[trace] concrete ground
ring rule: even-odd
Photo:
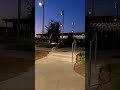
[[[31,70],[27,70],[30,72],[22,72],[20,75],[13,78],[7,79],[9,80],[1,81],[0,82],[0,90],[34,90],[35,86],[34,84],[35,82],[35,78],[34,67],[33,67],[31,68],[29,69]],[[20,63],[25,61],[26,60],[30,60],[31,63],[35,62],[31,60],[33,60],[33,57],[34,53],[30,52],[17,51],[13,50],[2,50],[1,48],[0,52],[0,56],[11,58],[16,58],[16,62],[13,63],[13,65],[14,66],[10,65],[11,66],[14,68],[15,68],[14,65],[14,63]],[[6,63],[9,63],[11,60],[12,63],[12,59],[10,59],[9,62],[8,61],[4,61]],[[2,72],[4,73],[0,72],[0,74],[5,74],[7,71]],[[5,64],[1,62],[3,61],[1,60],[0,65],[3,64],[3,65]],[[21,58],[21,60],[18,60],[17,62],[17,58]],[[8,71],[9,69],[9,64],[8,65]],[[15,72],[14,70],[16,69],[12,70]]]
[[[73,70],[74,64],[73,62],[72,64],[71,57],[71,52],[70,50],[72,49],[59,49],[59,50],[51,52],[50,53],[48,56],[40,60],[37,60],[35,66],[35,84],[36,82],[35,86],[35,90],[85,90],[85,78],[78,74]]]

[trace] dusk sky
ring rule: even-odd
[[[45,0],[45,26],[49,24],[48,23],[51,21],[49,20],[56,20],[62,22],[62,17],[60,13],[61,13],[61,10],[64,10],[65,17],[65,21],[64,28],[65,26],[64,32],[71,32],[72,30],[72,23],[74,20],[75,28],[75,32],[80,32],[84,31],[85,21],[85,0]],[[36,0],[35,3],[36,10],[35,13],[35,29],[36,33],[41,33],[42,31],[42,7],[41,7],[37,4],[41,1],[43,0]],[[46,30],[45,31],[46,33]]]
[[[91,7],[92,0],[45,0],[45,25],[49,25],[48,24],[50,21],[52,19],[60,21],[62,21],[62,16],[60,14],[61,10],[64,10],[65,12],[65,31],[63,32],[71,32],[72,30],[72,23],[74,20],[75,24],[75,32],[80,32],[84,31],[85,24],[84,26],[85,20],[85,12],[87,13]],[[95,7],[94,5],[95,10],[94,15],[101,16],[107,15],[111,16],[112,15],[116,15],[115,2],[116,1],[118,1],[118,7],[120,8],[120,0],[94,0],[95,2]],[[17,1],[19,0],[12,0],[12,3],[11,0],[1,0],[0,5],[0,26],[3,26],[4,24],[1,20],[4,18],[13,18],[17,17]],[[36,18],[35,22],[36,28],[35,26],[36,33],[40,33],[42,28],[42,9],[38,4],[38,3],[43,0],[36,0],[35,3],[35,7],[36,11],[35,14]],[[25,0],[21,0],[22,2],[22,16],[26,15],[26,10],[25,6],[26,6],[24,2],[23,1]],[[86,11],[85,9],[86,7]],[[120,13],[120,9],[119,10]]]

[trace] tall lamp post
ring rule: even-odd
[[[115,4],[116,12],[116,17],[117,27],[116,36],[118,40],[118,35],[119,37],[118,32],[119,34],[118,29],[118,15],[119,17],[118,12],[118,4],[117,0],[115,0]]]
[[[118,4],[117,0],[115,2],[116,14],[116,20],[118,20]]]
[[[44,0],[43,1],[43,2],[39,2],[39,6],[43,8],[43,15],[42,18],[43,16],[42,21],[42,41],[43,43],[43,39],[44,29]]]
[[[89,58],[88,71],[88,85],[90,88],[91,76],[91,40],[89,39],[90,40],[89,53]],[[92,14],[92,11],[90,11],[88,12],[89,16],[90,18]],[[91,24],[90,28],[91,30],[91,26],[92,26]],[[92,21],[92,20],[91,19],[91,21]]]
[[[89,67],[88,65],[89,69],[88,81],[88,85],[90,88],[91,84],[91,53],[92,41],[90,39],[90,44],[89,57]],[[89,16],[92,15],[92,19],[91,20],[92,25],[91,26],[93,25],[93,21],[94,13],[94,0],[92,0],[92,13],[90,10],[89,15]],[[91,29],[93,29],[92,26]],[[95,51],[96,51],[96,50],[95,49]]]
[[[72,34],[73,32],[73,40],[74,38],[74,22],[72,22],[73,29]]]
[[[18,0],[18,14],[17,27],[17,39],[19,39],[19,38],[20,34],[19,36],[20,28],[20,23],[21,11],[21,0]]]
[[[62,40],[63,42],[63,37],[64,25],[64,11],[65,10],[61,11],[61,16],[63,16],[62,19],[62,28],[63,26],[62,35]]]

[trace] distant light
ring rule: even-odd
[[[115,21],[117,21],[116,17],[114,20]]]
[[[62,27],[64,25],[59,25]]]
[[[61,15],[64,15],[64,11],[61,11]]]
[[[84,34],[81,35],[84,36]]]
[[[89,15],[92,15],[92,13],[93,12],[89,11]]]
[[[43,4],[42,2],[41,2],[39,2],[39,6],[41,6],[42,8]]]
[[[73,34],[73,31],[72,32]]]
[[[61,15],[63,15],[62,12],[61,10]]]

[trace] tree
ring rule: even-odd
[[[32,20],[34,23],[35,19],[35,0],[24,0],[26,4],[27,12],[28,13],[27,18]]]
[[[50,41],[48,42],[57,42],[57,44],[60,37],[60,22],[58,21],[51,20],[49,24],[48,25],[47,27],[46,25],[48,37]]]
[[[35,30],[35,0],[24,0],[24,1],[26,4],[25,8],[26,6],[27,10],[28,15],[27,13],[26,17],[29,21],[29,22],[31,25],[30,24],[31,32],[29,32],[31,35],[31,39],[34,40]]]

